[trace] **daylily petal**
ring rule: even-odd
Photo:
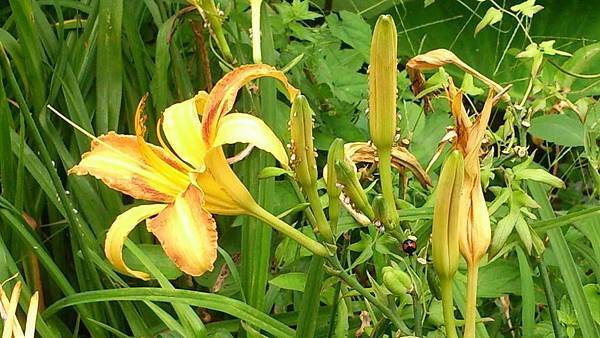
[[[220,146],[224,144],[243,143],[249,143],[272,154],[282,165],[288,167],[288,158],[284,146],[271,129],[260,119],[252,115],[239,113],[232,113],[223,117],[220,121],[217,129],[217,133],[212,147]]]
[[[156,217],[147,222],[147,228],[158,238],[166,253],[175,264],[186,273],[196,277],[213,270],[213,264],[217,256],[217,234],[215,221],[210,213],[204,209],[204,198],[201,190],[191,184],[187,190],[178,196],[175,201],[166,208]]]
[[[146,127],[145,125],[147,117],[144,113],[144,109],[147,98],[146,94],[140,101],[136,110],[135,119],[135,126],[136,138],[138,146],[138,150],[144,161],[146,163],[155,170],[172,181],[176,182],[181,185],[187,185],[189,182],[188,177],[184,174],[182,169],[177,160],[165,161],[165,157],[159,156],[156,151],[153,150],[152,145],[145,141]]]
[[[210,170],[207,170],[201,173],[195,172],[191,174],[195,182],[202,190],[204,194],[206,205],[206,209],[213,214],[226,215],[237,215],[245,213],[238,205],[220,185],[216,181]]]
[[[162,128],[170,146],[179,157],[200,171],[204,171],[205,167],[204,163],[204,159],[207,149],[206,145],[202,138],[201,132],[202,126],[199,116],[204,108],[207,97],[207,92],[200,92],[195,97],[168,107],[163,114],[163,123]]]
[[[84,175],[91,175],[101,180],[109,187],[138,199],[162,202],[172,201],[177,194],[185,189],[188,183],[183,183],[179,180],[172,180],[162,175],[155,169],[147,164],[140,153],[139,146],[135,136],[117,134],[112,131],[93,140],[90,151],[82,155],[80,163],[69,170],[69,174]],[[148,145],[154,154],[166,163],[172,163],[167,154],[159,147]],[[186,175],[182,173],[184,180]]]
[[[280,80],[286,88],[290,100],[292,100],[298,95],[299,90],[290,85],[284,73],[271,66],[263,64],[253,64],[238,67],[227,74],[215,85],[210,94],[204,110],[202,135],[207,144],[211,144],[216,136],[216,130],[220,119],[232,109],[235,102],[238,91],[249,82],[255,79],[263,77],[271,77]]]
[[[251,211],[249,210],[257,205],[252,196],[244,185],[230,167],[225,157],[221,147],[211,149],[206,158],[206,162],[209,169],[216,182],[239,207],[247,211]]]
[[[117,217],[111,226],[106,236],[105,245],[105,253],[108,259],[115,267],[120,272],[131,275],[138,278],[146,280],[150,278],[149,274],[142,272],[133,270],[128,267],[124,261],[123,256],[123,245],[125,240],[131,231],[142,221],[159,213],[168,206],[164,204],[153,204],[151,205],[143,205],[134,207],[126,211]]]

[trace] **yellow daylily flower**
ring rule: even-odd
[[[183,271],[191,275],[198,276],[212,269],[217,256],[217,236],[216,225],[211,213],[228,215],[247,214],[267,217],[229,166],[221,146],[225,144],[249,143],[272,154],[284,167],[288,167],[288,160],[285,148],[270,128],[260,119],[248,114],[235,113],[227,114],[233,107],[238,91],[251,80],[262,77],[272,77],[282,81],[291,100],[300,92],[290,85],[283,73],[268,65],[246,65],[235,69],[226,75],[216,84],[211,93],[199,92],[195,97],[167,108],[158,123],[157,132],[161,146],[149,145],[145,140],[145,118],[142,114],[145,100],[141,101],[136,113],[136,135],[122,135],[111,132],[94,139],[90,151],[84,154],[79,164],[69,170],[70,174],[95,176],[110,187],[135,198],[160,203],[134,207],[117,217],[106,235],[105,252],[108,259],[120,272],[144,279],[151,277],[145,273],[130,269],[124,262],[122,252],[124,241],[137,224],[146,219],[147,229],[157,237],[169,258]],[[292,237],[300,235],[292,229],[283,229],[284,233]]]
[[[16,316],[21,290],[21,283],[17,282],[12,291],[10,300],[0,286],[0,312],[4,321],[4,327],[2,331],[2,337],[31,338],[35,337],[35,325],[38,312],[39,298],[39,294],[37,291],[31,296],[27,313],[24,332]]]

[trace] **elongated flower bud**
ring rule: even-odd
[[[432,253],[433,265],[440,279],[451,280],[457,270],[459,258],[459,244],[458,239],[460,222],[464,219],[464,214],[461,209],[461,193],[464,175],[464,161],[462,156],[459,151],[454,150],[449,155],[444,164],[441,172],[436,190],[435,203],[433,216],[432,239]]]
[[[395,198],[391,168],[392,163],[391,152],[395,137],[397,120],[396,110],[397,88],[397,34],[395,25],[391,16],[385,15],[379,17],[373,33],[370,55],[369,82],[369,125],[372,142],[378,150],[379,158],[378,166],[382,191],[386,204],[385,212],[387,212],[385,226],[393,230],[400,221],[395,207]]]
[[[393,294],[397,296],[401,296],[413,291],[413,285],[411,277],[406,272],[399,269],[387,266],[382,269],[383,283],[388,290]]]
[[[367,196],[358,179],[355,172],[351,166],[344,161],[337,161],[335,165],[338,183],[342,184],[342,190],[356,209],[360,211],[370,219],[374,219],[374,212],[368,200]]]
[[[337,176],[335,168],[335,162],[344,160],[344,144],[342,139],[338,138],[332,142],[328,152],[327,163],[327,170],[326,174],[327,178],[327,191],[329,202],[329,220],[331,228],[335,231],[339,217],[340,209],[340,204],[339,197],[341,193],[341,190],[337,182]]]
[[[382,15],[377,21],[372,38],[370,56],[369,79],[369,125],[371,138],[379,151],[389,151],[394,141],[396,129],[397,68],[397,34],[395,25],[391,16],[387,15]]]
[[[292,154],[290,159],[290,163],[295,172],[297,180],[308,200],[315,217],[317,230],[328,242],[334,242],[334,237],[321,205],[317,189],[317,175],[316,152],[313,142],[313,112],[304,96],[299,95],[293,100],[290,119],[291,147]]]

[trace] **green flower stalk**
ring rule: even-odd
[[[222,12],[218,9],[213,0],[188,0],[188,2],[195,6],[204,20],[209,26],[209,31],[211,35],[216,42],[219,49],[223,54],[223,57],[229,62],[233,62],[234,58],[232,54],[226,39],[225,38],[223,28],[222,29],[223,16]]]
[[[334,243],[334,237],[330,226],[324,214],[317,189],[317,175],[316,152],[313,143],[313,112],[304,96],[298,95],[294,100],[291,108],[290,125],[291,141],[290,141],[292,156],[291,154],[290,163],[296,175],[297,180],[308,200],[315,217],[317,230],[328,242]]]
[[[344,144],[342,139],[338,138],[332,142],[328,152],[326,173],[325,173],[327,184],[327,191],[329,202],[329,221],[332,231],[335,232],[339,218],[341,205],[340,204],[339,197],[341,194],[341,189],[337,182],[337,176],[335,164],[338,161],[344,161]]]
[[[443,166],[436,190],[432,232],[432,256],[434,268],[440,279],[442,295],[443,312],[447,337],[457,337],[455,326],[453,303],[452,280],[458,268],[459,256],[459,229],[460,223],[464,218],[464,213],[461,207],[461,194],[464,176],[464,162],[462,154],[455,150],[450,153]]]
[[[251,28],[252,32],[252,41],[253,59],[254,63],[262,63],[261,42],[261,31],[260,27],[261,9],[262,0],[249,0],[251,8],[251,14],[252,24]]]
[[[376,217],[374,211],[369,203],[368,198],[357,177],[354,168],[349,164],[344,161],[336,161],[335,166],[337,177],[337,181],[341,186],[342,190],[346,196],[347,200],[345,202],[346,204],[350,204],[354,210],[358,210],[372,220]]]
[[[379,17],[375,27],[372,39],[370,55],[369,80],[369,125],[371,138],[378,152],[379,160],[378,166],[383,194],[386,201],[389,223],[385,225],[392,229],[398,224],[399,220],[395,205],[395,198],[393,187],[391,165],[391,151],[395,137],[397,121],[396,105],[397,93],[397,34],[395,25],[391,16],[384,15]]]

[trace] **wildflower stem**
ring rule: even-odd
[[[254,63],[262,63],[261,40],[261,31],[260,27],[261,9],[262,0],[250,0],[251,11],[252,27],[252,41],[253,59]]]
[[[391,224],[387,224],[388,227],[392,229],[395,228],[398,223],[398,215],[396,211],[395,198],[393,188],[393,181],[391,167],[391,149],[384,149],[378,151],[379,161],[378,167],[380,176],[382,191],[386,205],[387,205],[386,211],[388,214],[388,218]]]
[[[301,232],[257,205],[255,205],[249,210],[251,215],[272,226],[276,230],[287,236],[301,245],[316,255],[325,257],[329,255],[329,251],[325,246],[310,238]]]
[[[328,273],[339,278],[349,286],[360,294],[369,302],[377,308],[404,334],[408,334],[410,331],[399,316],[398,312],[392,310],[378,299],[376,298],[352,276],[343,270],[339,261],[336,256],[332,256],[327,260],[337,269],[327,268]]]
[[[454,313],[453,300],[452,279],[442,278],[444,279],[440,279],[440,283],[442,299],[442,303],[444,320],[446,329],[446,334],[448,338],[458,338],[456,331]]]
[[[467,289],[467,303],[465,321],[465,325],[464,338],[475,338],[476,312],[477,287],[478,275],[478,263],[472,262],[468,264]]]
[[[310,189],[306,189],[305,193],[308,200],[316,222],[316,226],[321,236],[327,241],[331,243],[336,243],[330,226],[324,213],[316,187],[317,186],[311,186]]]

